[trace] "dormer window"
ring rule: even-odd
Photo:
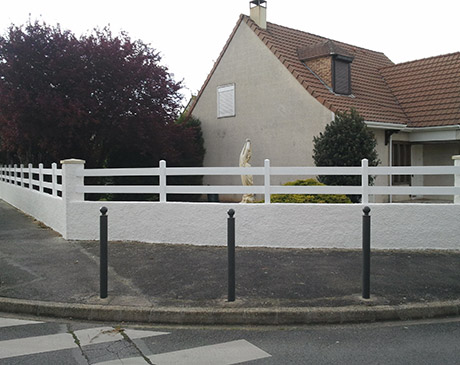
[[[352,58],[343,56],[337,55],[333,57],[332,68],[332,83],[333,91],[338,94],[349,95],[351,94],[351,66]]]
[[[345,50],[332,41],[329,40],[325,42],[309,46],[298,48],[298,54],[299,58],[310,71],[332,92],[343,95],[349,95],[352,93],[351,86],[351,64],[354,57]]]

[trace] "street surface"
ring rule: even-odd
[[[0,365],[23,364],[99,364],[103,365],[140,364],[200,364],[225,365],[245,363],[258,364],[460,364],[460,318],[420,321],[365,324],[361,325],[287,327],[171,327],[120,325],[32,318],[15,318],[4,313],[0,318]]]

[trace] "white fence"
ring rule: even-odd
[[[26,187],[31,190],[35,189],[41,193],[47,192],[53,196],[58,196],[58,192],[62,192],[62,185],[59,181],[62,177],[62,170],[57,168],[57,164],[53,163],[50,168],[44,168],[44,165],[40,163],[37,168],[33,168],[33,164],[30,164],[26,167],[23,165],[4,166],[0,167],[0,180],[4,182],[23,187]]]
[[[268,160],[263,167],[239,168],[186,168],[166,167],[165,161],[157,168],[119,169],[85,169],[82,160],[64,160],[60,170],[54,163],[51,168],[14,166],[0,168],[0,198],[43,222],[63,235],[65,239],[94,240],[99,239],[99,208],[104,204],[109,210],[109,239],[152,242],[212,245],[226,245],[226,212],[231,208],[236,211],[237,227],[237,244],[246,246],[359,248],[361,244],[361,221],[363,204],[270,204],[270,194],[361,194],[364,205],[369,203],[369,196],[376,194],[435,195],[460,195],[460,179],[456,179],[456,186],[440,186],[434,187],[368,186],[369,176],[384,175],[451,175],[460,176],[460,166],[414,167],[368,167],[365,159],[361,167],[271,167]],[[460,204],[370,204],[372,220],[372,247],[379,248],[459,249],[460,226],[458,222]],[[186,175],[263,175],[264,185],[252,186],[180,186],[167,184],[167,177]],[[361,175],[362,185],[355,186],[272,186],[269,178],[274,175],[342,175]],[[265,195],[265,204],[167,203],[167,194],[244,194],[249,193]],[[139,193],[158,194],[160,202],[92,202],[84,200],[84,193]],[[86,177],[111,177],[116,176],[158,176],[158,185],[90,185],[83,183]]]
[[[360,167],[270,167],[270,160],[265,160],[264,167],[199,167],[195,168],[175,167],[166,167],[166,162],[161,160],[158,168],[84,169],[84,161],[78,160],[70,160],[74,166],[81,165],[72,176],[77,177],[77,181],[73,182],[74,193],[83,194],[88,193],[111,194],[159,194],[159,202],[166,202],[168,194],[262,194],[266,204],[270,204],[270,198],[272,194],[334,194],[361,195],[363,204],[368,204],[370,195],[460,195],[460,186],[369,186],[369,177],[383,175],[449,175],[460,176],[460,166],[420,166],[398,167],[368,167],[368,161],[364,159]],[[59,196],[63,186],[58,182],[62,172],[55,163],[49,169],[45,169],[41,163],[38,168],[19,166],[5,166],[1,168],[1,181],[44,192],[46,190],[54,196]],[[238,185],[227,186],[223,185],[167,185],[167,176],[195,176],[199,175],[244,175],[263,176],[263,185],[244,186]],[[270,180],[273,175],[318,176],[316,175],[361,176],[361,186],[287,186],[271,185]],[[84,185],[84,177],[136,177],[141,176],[158,177],[159,181],[158,185]],[[33,179],[34,174],[38,179]],[[47,176],[50,181],[46,181]],[[82,201],[84,196],[80,196]]]

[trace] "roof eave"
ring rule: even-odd
[[[427,131],[439,131],[460,130],[460,124],[456,124],[441,126],[414,127],[410,127],[406,124],[396,123],[378,122],[370,121],[365,121],[365,123],[368,127],[376,129],[387,129],[396,130],[408,132]]]
[[[379,122],[369,121],[365,121],[365,123],[368,127],[376,129],[405,130],[407,129],[407,124],[397,123]]]

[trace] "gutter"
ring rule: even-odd
[[[365,121],[365,123],[368,127],[378,129],[388,129],[402,131],[400,130],[405,130],[408,128],[406,124],[396,123],[389,123],[377,122]]]
[[[377,122],[365,121],[365,123],[368,127],[378,129],[389,129],[408,132],[428,132],[433,131],[433,132],[437,131],[460,130],[460,124],[454,125],[439,126],[429,127],[408,127],[407,124]]]
[[[419,128],[414,127],[410,127],[406,128],[408,132],[417,131],[435,131],[452,130],[456,130],[460,129],[460,125],[456,124],[458,125],[434,126],[436,127],[417,127]]]

